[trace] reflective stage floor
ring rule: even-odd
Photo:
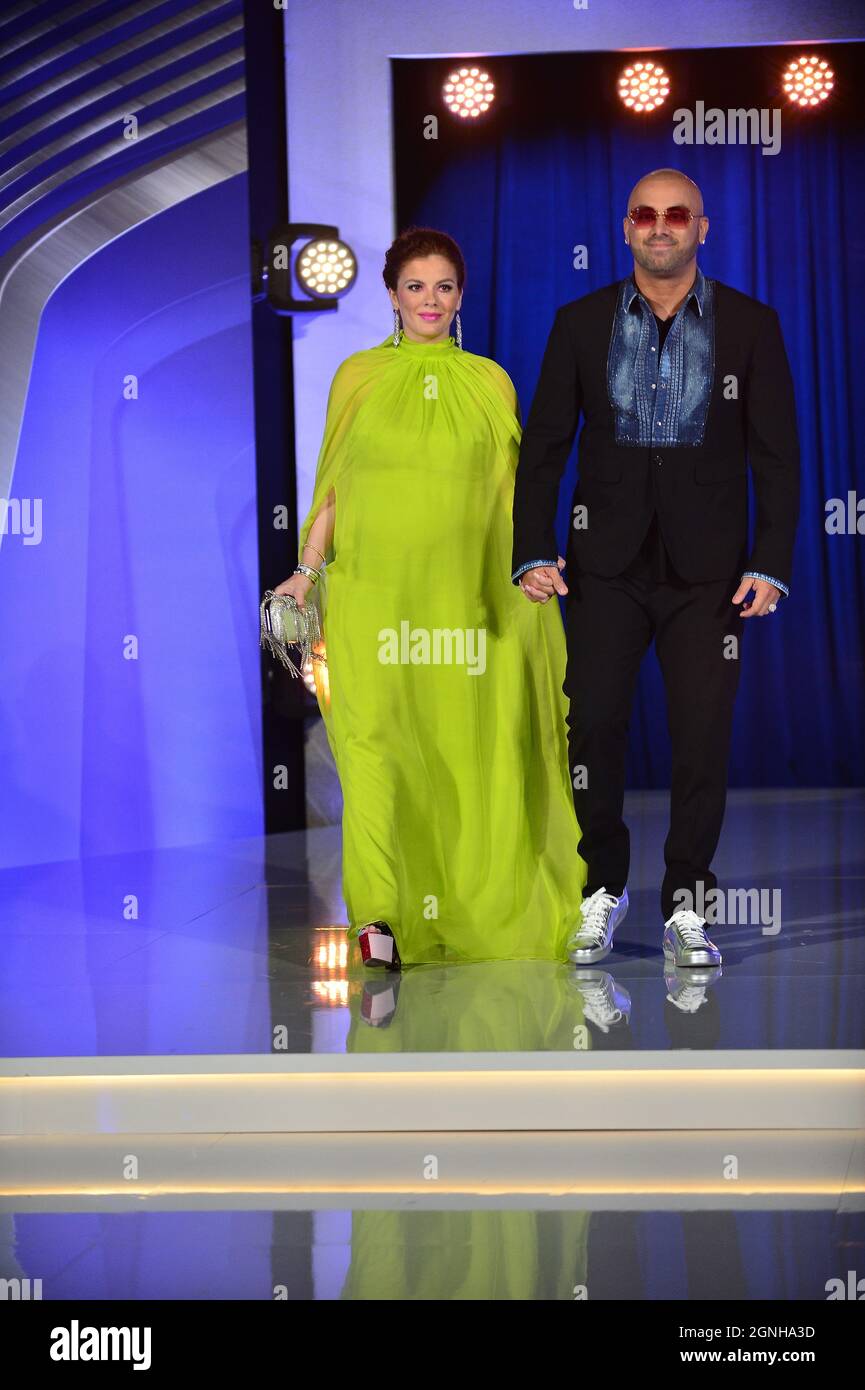
[[[698,978],[664,968],[658,898],[667,796],[642,792],[627,799],[632,841],[631,907],[611,955],[591,970],[539,961],[416,967],[368,979],[341,927],[338,830],[327,827],[301,835],[2,871],[4,966],[0,1010],[0,1278],[41,1279],[42,1298],[439,1299],[827,1299],[827,1281],[865,1273],[865,999],[865,795],[861,792],[731,792],[717,868],[722,918],[710,933],[725,954],[722,973]]]

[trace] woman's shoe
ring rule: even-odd
[[[387,969],[401,970],[401,962],[394,937],[388,925],[381,920],[364,925],[358,933],[363,963],[368,966],[381,966]]]

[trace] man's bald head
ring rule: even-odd
[[[643,202],[652,203],[652,190],[664,185],[674,185],[682,191],[676,195],[693,212],[698,215],[703,215],[703,201],[701,192],[697,184],[688,176],[681,171],[670,168],[663,168],[651,172],[643,176],[633,188],[628,200],[626,212]]]

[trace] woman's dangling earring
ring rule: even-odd
[[[401,325],[400,316],[398,311],[395,307],[393,311],[394,316],[393,343],[394,347],[398,347],[400,342],[400,337]]]
[[[462,347],[462,331],[459,311],[456,312],[456,345],[460,350]]]

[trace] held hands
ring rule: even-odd
[[[755,591],[755,598],[749,603],[744,604],[739,614],[744,618],[750,618],[756,616],[764,616],[774,611],[781,595],[780,590],[774,585],[767,581],[749,577],[743,577],[739,587],[731,600],[733,604],[740,604],[751,591]]]
[[[313,581],[307,576],[303,574],[294,574],[274,589],[274,595],[291,595],[297,603],[299,609],[305,609],[305,597],[313,586]]]
[[[519,578],[519,587],[531,602],[547,603],[555,592],[564,596],[569,590],[560,575],[565,566],[564,560],[560,555],[557,560],[557,568],[550,566],[540,566],[527,571]]]
[[[780,590],[770,582],[758,579],[744,577],[732,599],[733,604],[742,604],[741,617],[746,618],[766,615],[775,611],[781,595]],[[545,603],[552,597],[554,592],[563,596],[569,593],[560,573],[564,568],[566,561],[559,555],[556,570],[551,566],[542,566],[526,571],[519,579],[520,588],[530,601]],[[755,596],[754,600],[746,604],[742,602],[753,589]]]

